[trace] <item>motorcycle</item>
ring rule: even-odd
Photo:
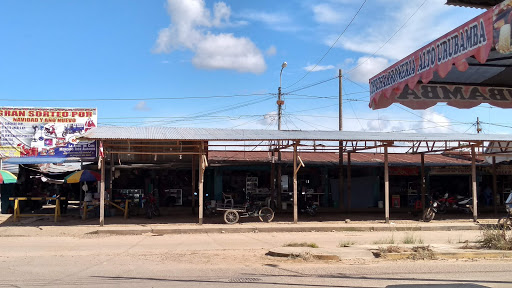
[[[460,196],[452,197],[454,196],[449,197],[448,193],[445,193],[443,197],[438,200],[439,204],[438,211],[440,213],[446,213],[446,212],[448,208],[452,208],[463,211],[465,213],[470,213],[471,211],[472,210],[468,207],[472,204],[472,197],[466,197]]]
[[[302,213],[306,213],[311,216],[315,216],[317,213],[318,208],[316,204],[311,200],[309,199],[307,199],[303,201],[300,201],[299,206],[299,211]],[[305,191],[301,194],[305,195]]]
[[[431,200],[430,202],[430,206],[427,208],[423,214],[423,221],[425,222],[429,222],[433,219],[435,215],[438,211],[440,204],[437,200]]]
[[[145,209],[147,218],[152,220],[153,216],[160,216],[160,211],[157,202],[156,198],[153,195],[153,193],[148,193],[143,199],[143,205]]]
[[[55,130],[55,126],[53,125],[49,125],[51,126],[44,127],[44,132],[45,136],[53,136],[57,137],[56,131]]]

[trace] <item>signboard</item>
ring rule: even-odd
[[[486,103],[503,108],[512,108],[512,89],[499,87],[487,87],[477,86],[455,85],[431,84],[417,84],[412,90],[406,85],[401,93],[397,94],[396,101],[412,109],[425,109],[434,105],[439,102],[445,102],[451,106],[461,108],[470,108],[475,107],[482,103]]]
[[[97,112],[95,108],[43,108],[21,107],[0,107],[0,157],[4,158],[11,157],[21,157],[40,156],[63,157],[95,158],[97,154],[96,145],[94,141],[84,141],[78,142],[77,137],[78,137],[97,125]]]
[[[493,46],[499,53],[506,54],[512,53],[511,39],[512,11],[512,0],[507,0],[453,30],[417,51],[370,79],[370,92],[371,96],[370,105],[372,109],[385,108],[395,102],[403,103],[398,99],[394,99],[407,87],[415,91],[418,80],[425,84],[432,80],[435,71],[441,78],[445,77],[454,65],[460,71],[466,71],[470,65],[464,60],[472,56],[481,63],[485,63]],[[436,102],[449,102],[442,98]],[[425,105],[419,109],[427,108],[431,106]]]
[[[419,175],[419,168],[417,167],[395,167],[391,166],[393,167],[389,167],[389,175],[394,176],[415,176]]]
[[[471,175],[471,167],[467,166],[462,166],[464,167],[432,167],[430,170],[430,174],[433,175]]]

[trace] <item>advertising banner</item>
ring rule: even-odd
[[[445,102],[450,106],[461,108],[470,108],[475,107],[482,103],[487,103],[494,106],[504,108],[512,108],[512,88],[474,86],[460,85],[426,84],[418,84],[411,90],[407,85],[395,98],[397,102],[412,109],[425,109],[435,105],[439,102]]]
[[[395,99],[404,89],[407,85],[410,89],[414,89],[418,82],[426,84],[432,79],[435,71],[443,79],[454,66],[461,72],[467,71],[469,65],[465,59],[473,57],[481,63],[485,63],[492,48],[503,54],[512,53],[511,38],[512,12],[512,0],[507,0],[492,8],[427,45],[370,79],[370,106],[373,110],[387,107],[393,103],[401,101]],[[436,102],[446,102],[444,98]]]
[[[82,141],[78,142],[77,138],[92,128],[97,126],[97,112],[95,108],[44,108],[22,107],[0,107],[0,157],[4,158],[15,157],[47,156],[56,157],[64,157],[95,158],[97,154],[96,143],[93,141]]]

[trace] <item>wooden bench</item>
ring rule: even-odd
[[[66,198],[64,197],[10,197],[9,200],[11,201],[15,201],[14,208],[13,218],[13,222],[15,222],[21,217],[45,216],[51,215],[49,214],[21,214],[20,209],[20,205],[19,201],[47,201],[52,200],[56,201],[55,207],[54,220],[56,223],[61,216],[60,204],[60,200],[66,200]]]
[[[128,219],[129,203],[132,201],[128,199],[124,199],[126,200],[112,200],[114,201],[109,200],[105,200],[105,205],[111,205],[120,210],[124,213],[124,219]],[[86,220],[87,218],[87,212],[92,210],[96,207],[100,205],[100,201],[94,202],[82,202],[84,208],[83,209],[82,220]],[[120,206],[121,202],[125,202],[125,204],[124,208]],[[117,204],[115,202],[119,203],[119,205]],[[87,207],[90,206],[92,207]]]

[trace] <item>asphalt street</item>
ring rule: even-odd
[[[0,237],[0,287],[84,287],[88,286],[103,287],[512,287],[512,262],[508,260],[428,260],[414,261],[410,260],[392,261],[380,259],[347,259],[340,261],[323,261],[300,258],[277,258],[264,255],[271,247],[279,247],[292,242],[312,242],[321,247],[336,248],[341,242],[359,245],[393,241],[398,244],[412,236],[425,245],[474,241],[479,235],[480,231],[436,231],[396,232],[324,232],[278,233],[194,234],[160,235],[151,233],[129,236],[88,234],[69,236],[20,236],[12,235]]]

